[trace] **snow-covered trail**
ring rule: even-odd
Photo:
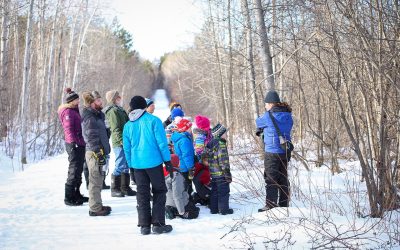
[[[64,184],[66,179],[68,163],[67,154],[63,154],[28,166],[26,171],[14,174],[7,178],[1,178],[0,187],[0,249],[109,249],[113,248],[142,249],[223,249],[224,241],[218,239],[228,231],[223,225],[230,224],[233,218],[240,217],[239,213],[229,216],[211,215],[206,207],[201,207],[199,219],[188,221],[179,219],[167,220],[174,228],[172,233],[165,235],[156,235],[142,236],[137,225],[136,197],[112,198],[109,190],[102,190],[103,203],[112,207],[113,211],[110,216],[102,217],[89,217],[88,212],[88,205],[69,207],[64,204]],[[163,91],[156,91],[155,98],[157,114],[164,120],[168,115],[168,101]],[[82,184],[81,191],[84,195],[89,196],[86,188]],[[111,171],[114,167],[114,156],[111,152]],[[107,176],[106,182],[110,184],[110,176]],[[235,212],[239,211],[236,207]]]

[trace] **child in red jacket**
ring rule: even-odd
[[[195,167],[193,182],[195,186],[196,191],[193,195],[193,200],[194,204],[198,203],[205,206],[209,205],[209,199],[211,192],[211,188],[210,183],[211,179],[210,176],[210,172],[208,166],[203,164],[199,162],[197,162],[194,167]],[[201,161],[203,162],[208,163],[205,161]]]

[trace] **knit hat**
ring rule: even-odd
[[[183,119],[180,120],[176,125],[177,127],[179,132],[184,132],[191,128],[192,124],[188,119],[183,118]]]
[[[152,106],[150,105],[154,104],[154,101],[148,98],[145,98],[147,105],[147,107]]]
[[[93,94],[87,91],[83,92],[82,94],[84,102],[84,106],[89,107],[95,100],[94,96],[92,95]]]
[[[116,90],[111,90],[107,92],[106,95],[106,99],[108,103],[115,103],[115,101],[120,95],[118,91]]]
[[[129,104],[130,107],[132,111],[136,109],[146,109],[147,105],[145,98],[144,98],[141,96],[134,96],[131,100]]]
[[[210,130],[210,122],[209,118],[208,118],[204,116],[199,115],[195,117],[195,121],[196,125],[198,128],[206,131]]]
[[[270,91],[266,94],[266,96],[264,102],[267,103],[280,103],[280,99],[278,93],[276,91],[272,90]]]
[[[218,137],[220,138],[227,130],[228,129],[224,127],[224,126],[219,123],[214,127],[212,128],[211,132],[214,137]]]
[[[175,118],[178,117],[182,117],[184,116],[184,112],[179,108],[174,108],[171,112],[171,119],[173,122]]]
[[[79,98],[79,95],[75,93],[75,92],[70,89],[72,88],[66,88],[65,91],[66,92],[65,101],[67,103],[71,102]]]

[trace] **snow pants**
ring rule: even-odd
[[[289,191],[290,184],[288,178],[287,165],[288,167],[288,160],[284,154],[267,153],[266,151],[265,155],[264,162],[265,171],[264,169],[264,177],[266,185],[266,206],[270,208],[277,207],[277,206],[284,207],[288,207],[289,203],[290,189]]]
[[[81,185],[82,181],[82,176],[83,166],[85,159],[85,147],[83,146],[79,146],[75,147],[71,144],[70,143],[66,143],[66,150],[68,154],[68,159],[69,163],[68,174],[66,182],[66,185],[68,185],[72,187],[78,187]]]
[[[114,176],[119,176],[122,174],[129,174],[129,170],[125,156],[125,154],[122,146],[120,147],[114,147],[113,149],[115,156],[115,167],[113,173]]]
[[[213,212],[221,212],[221,213],[228,210],[229,208],[230,184],[224,179],[226,178],[222,176],[220,177],[212,177],[211,181],[211,185],[210,206],[210,211]]]
[[[98,160],[94,157],[94,152],[92,151],[87,151],[85,155],[86,161],[89,171],[89,207],[90,211],[94,212],[98,212],[102,210],[102,203],[101,192],[104,176],[101,174],[100,169],[98,164]]]
[[[138,226],[150,226],[151,224],[156,225],[165,225],[165,209],[167,188],[166,187],[162,165],[160,165],[155,167],[146,169],[134,169],[134,173],[137,187],[137,193],[136,197],[137,199],[138,221]],[[151,191],[153,195],[153,206],[151,209],[150,202],[150,183],[152,188]]]
[[[178,172],[174,172],[173,174],[173,178],[171,178],[169,174],[165,178],[166,185],[167,189],[166,200],[166,205],[169,206],[177,208],[179,214],[181,214],[185,212],[185,207],[188,203],[189,201],[189,197],[188,193],[186,189],[185,179],[182,174]]]

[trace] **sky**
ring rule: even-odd
[[[202,25],[203,21],[202,11],[197,0],[110,0],[111,7],[114,11],[122,26],[132,34],[133,38],[133,48],[138,51],[142,58],[148,59],[151,61],[159,59],[165,53],[184,48],[193,44],[194,34],[199,31]]]

